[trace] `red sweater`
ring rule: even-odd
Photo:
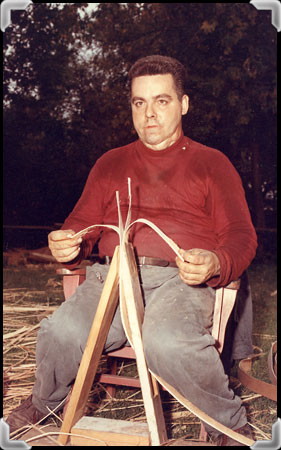
[[[202,145],[182,135],[176,143],[161,151],[154,151],[148,148],[139,140],[128,145],[109,151],[99,158],[90,173],[82,194],[74,209],[66,220],[62,228],[77,231],[94,224],[111,224],[118,225],[118,215],[115,191],[119,191],[122,216],[125,224],[128,206],[128,177],[131,177],[132,195],[132,221],[138,218],[145,218],[153,222],[183,249],[200,248],[214,251],[220,260],[221,270],[220,276],[209,280],[208,284],[214,286],[225,285],[237,278],[246,270],[255,255],[257,244],[256,234],[252,224],[240,177],[226,156],[217,150]],[[176,256],[171,249],[148,225],[136,224],[131,229],[130,238],[139,256],[149,256],[174,261]],[[99,237],[99,256],[112,256],[119,237],[116,232],[105,228],[97,228],[91,233],[85,236],[79,256],[66,267],[74,267],[90,254],[96,241]]]

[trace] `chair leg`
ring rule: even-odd
[[[208,436],[204,426],[203,422],[201,422],[201,426],[200,433],[199,437],[200,441],[205,442],[207,442],[207,436]]]
[[[107,364],[108,368],[110,374],[115,375],[117,374],[117,358],[113,358],[109,356],[108,356],[107,360]],[[111,399],[109,398],[114,398],[116,393],[116,387],[113,385],[108,385],[106,389],[106,398]]]
[[[62,414],[62,418],[64,419],[66,412],[70,399],[73,389],[73,385],[72,385],[70,390],[67,396],[63,409]]]

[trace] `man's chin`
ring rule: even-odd
[[[140,138],[144,145],[154,150],[163,150],[172,145],[175,141],[176,140],[168,137],[164,138],[163,138],[155,136],[151,136],[147,137],[145,136],[144,138]]]
[[[145,139],[143,142],[147,145],[162,145],[160,144],[164,141],[160,139]]]
[[[143,137],[142,142],[146,145],[159,145],[166,140],[166,139],[162,137],[155,133],[156,134],[150,133],[152,134],[145,134]]]

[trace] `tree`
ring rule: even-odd
[[[81,34],[84,26],[78,13],[78,4],[64,5],[63,13],[49,4],[36,4],[23,11],[15,11],[12,16],[12,24],[4,33],[4,121],[4,213],[6,222],[29,223],[43,223],[51,221],[61,221],[65,211],[70,211],[81,190],[88,171],[86,151],[81,162],[77,164],[78,154],[77,145],[83,143],[83,136],[79,136],[79,130],[72,118],[79,112],[80,86],[77,81],[83,69],[76,61],[83,45]],[[83,148],[78,151],[83,155]],[[64,210],[60,213],[62,205]]]
[[[136,138],[130,115],[128,86],[124,88],[128,71],[134,61],[147,54],[160,54],[173,56],[184,64],[188,72],[187,87],[191,106],[184,122],[184,130],[191,138],[220,149],[230,158],[241,174],[252,214],[257,226],[274,226],[276,190],[276,31],[271,24],[270,11],[258,11],[249,4],[239,3],[101,3],[91,15],[79,15],[79,8],[85,9],[86,4],[63,4],[63,10],[50,6],[55,4],[34,4],[25,12],[14,12],[11,29],[6,29],[4,48],[4,75],[6,151],[8,155],[8,186],[15,170],[15,164],[25,164],[32,181],[31,161],[37,154],[37,163],[43,174],[48,170],[54,187],[48,189],[49,177],[44,184],[41,175],[39,191],[37,180],[33,180],[33,195],[38,197],[36,211],[39,207],[41,192],[53,210],[49,217],[61,221],[73,206],[80,193],[91,166],[101,154],[111,148],[123,145]],[[16,141],[13,127],[17,122]],[[26,208],[26,201],[22,200],[22,209]],[[59,192],[55,205],[52,199]],[[55,212],[56,206],[60,213],[60,219]],[[25,120],[21,119],[24,110]]]

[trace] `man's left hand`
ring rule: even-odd
[[[219,260],[216,254],[210,251],[202,249],[198,249],[194,248],[186,251],[181,249],[180,252],[183,257],[185,261],[184,262],[178,257],[176,258],[176,262],[179,268],[179,276],[183,282],[189,285],[198,285],[204,283],[211,278],[220,274],[220,265]]]

